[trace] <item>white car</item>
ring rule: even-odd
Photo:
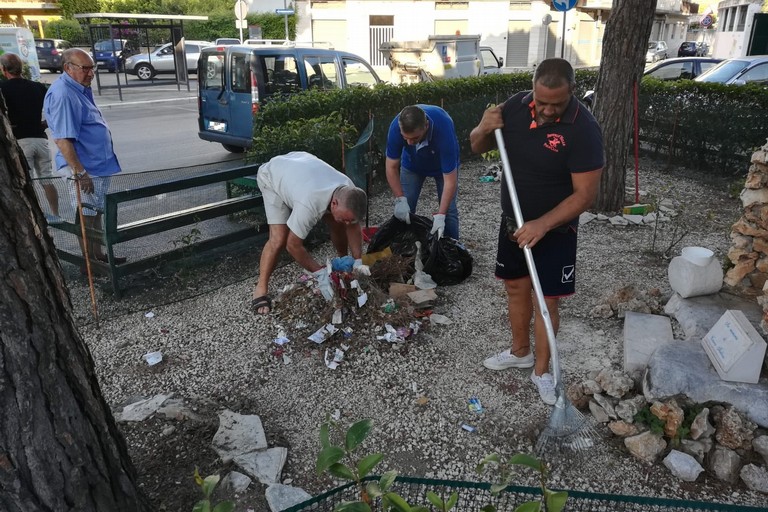
[[[167,43],[149,53],[144,53],[131,56],[125,62],[125,71],[130,74],[136,75],[141,80],[151,80],[156,74],[165,73],[175,73],[174,50],[172,43]],[[197,73],[197,62],[199,58],[201,49],[212,44],[206,41],[185,41],[186,66],[189,73]]]

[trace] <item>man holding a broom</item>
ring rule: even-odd
[[[597,195],[604,158],[601,130],[591,113],[574,97],[575,77],[572,66],[564,59],[554,58],[542,61],[535,71],[532,91],[519,92],[500,105],[487,109],[480,122],[470,133],[471,148],[476,153],[483,153],[496,147],[494,130],[501,129],[524,222],[522,226],[516,226],[510,196],[502,185],[501,203],[503,212],[499,233],[496,276],[504,281],[508,297],[508,315],[512,331],[512,348],[485,359],[484,366],[493,370],[534,367],[531,377],[543,401],[551,406],[556,403],[555,383],[549,369],[551,357],[545,322],[537,309],[534,321],[535,359],[530,347],[530,326],[534,310],[532,282],[523,249],[530,248],[554,331],[559,327],[559,298],[574,294],[577,235],[579,215],[592,205]]]
[[[79,186],[82,206],[82,213],[87,229],[101,230],[101,213],[104,207],[105,196],[109,188],[111,176],[122,171],[114,151],[110,130],[94,101],[91,85],[94,75],[95,64],[89,54],[81,49],[73,48],[62,53],[63,75],[51,85],[45,97],[44,106],[45,116],[58,149],[56,156],[57,174],[69,180],[71,197],[76,198],[78,192],[73,186]],[[101,244],[90,241],[82,248],[89,258],[104,262],[108,261]],[[125,258],[114,257],[114,264],[125,263]]]

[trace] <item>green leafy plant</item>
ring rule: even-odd
[[[650,406],[646,406],[635,414],[634,421],[648,427],[651,432],[655,434],[663,435],[664,431],[665,422],[653,414],[650,409]]]
[[[491,485],[490,491],[492,495],[496,496],[507,488],[512,483],[514,466],[524,466],[539,472],[542,495],[540,501],[529,501],[518,506],[514,512],[560,512],[564,509],[568,496],[566,491],[552,491],[546,487],[548,472],[546,465],[535,457],[525,454],[517,454],[505,461],[499,455],[494,453],[486,456],[477,466],[476,471],[480,475],[487,465],[491,463],[499,467],[499,480]],[[490,504],[480,509],[486,512],[496,512],[496,507]]]
[[[204,478],[199,473],[198,468],[195,468],[194,477],[195,482],[200,488],[204,498],[196,503],[193,508],[193,512],[234,512],[235,504],[230,501],[224,501],[212,506],[211,497],[220,480],[220,475],[210,475]]]
[[[383,453],[375,453],[364,456],[358,460],[354,457],[356,451],[367,437],[372,427],[372,419],[365,419],[355,423],[344,433],[343,443],[331,444],[332,428],[339,426],[329,418],[320,428],[320,437],[321,449],[316,460],[316,470],[318,474],[327,473],[343,480],[356,482],[360,492],[360,500],[352,502],[344,502],[335,508],[335,512],[371,512],[371,507],[375,499],[381,499],[381,511],[414,512],[430,512],[426,507],[412,507],[400,496],[390,490],[397,477],[397,471],[390,471],[383,473],[379,480],[369,482],[365,486],[364,480],[384,458]],[[443,508],[444,512],[451,508]]]

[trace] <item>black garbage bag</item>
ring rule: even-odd
[[[473,266],[473,258],[467,249],[458,241],[449,237],[438,238],[434,235],[431,240],[424,264],[424,271],[430,275],[437,285],[441,286],[458,284],[471,275]]]
[[[367,252],[372,253],[381,251],[390,246],[393,253],[404,257],[416,257],[416,241],[421,242],[422,248],[422,260],[427,253],[432,220],[426,217],[412,214],[410,218],[410,224],[393,217],[381,225],[370,241]]]

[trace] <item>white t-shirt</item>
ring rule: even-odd
[[[289,229],[301,239],[306,239],[312,229],[328,210],[334,190],[342,186],[354,186],[352,180],[312,154],[305,152],[291,152],[287,154],[274,157],[259,168],[258,172],[262,177],[262,182],[278,196],[291,211],[290,215],[286,223]]]

